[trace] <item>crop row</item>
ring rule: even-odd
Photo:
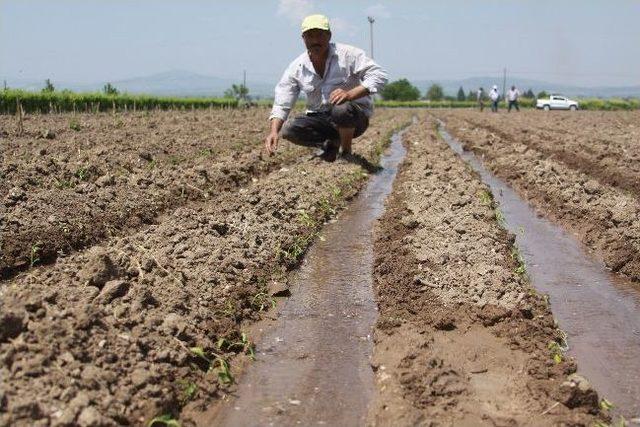
[[[238,100],[226,98],[191,98],[125,94],[117,95],[108,95],[101,93],[75,93],[66,91],[60,92],[30,92],[19,90],[1,90],[0,95],[0,114],[15,114],[20,104],[24,113],[74,112],[79,111],[90,112],[120,110],[147,110],[229,108],[234,108],[238,106]]]

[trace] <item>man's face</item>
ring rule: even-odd
[[[303,33],[302,37],[306,47],[311,57],[318,57],[324,55],[328,50],[331,37],[331,32],[319,29],[312,29]]]

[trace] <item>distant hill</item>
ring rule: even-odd
[[[149,94],[163,96],[193,96],[197,97],[212,96],[222,96],[225,90],[230,88],[232,84],[240,84],[241,80],[236,80],[203,75],[183,70],[174,70],[151,75],[122,80],[109,81],[110,83],[120,91],[135,94]],[[101,91],[106,82],[97,82],[90,84],[81,84],[66,82],[60,82],[53,80],[53,84],[58,90],[67,89],[80,92],[88,92]],[[250,95],[264,97],[272,97],[275,83],[254,82],[248,79],[247,84],[250,91]],[[31,90],[40,90],[44,85],[44,78],[40,81],[31,79],[7,79],[7,85],[13,88]]]
[[[558,93],[574,97],[597,97],[601,98],[622,97],[640,97],[640,86],[616,87],[585,87],[557,84],[536,80],[517,78],[509,78],[507,75],[507,88],[514,85],[523,92],[531,88],[536,94],[543,90],[549,93]],[[443,87],[445,94],[455,96],[460,86],[464,87],[465,93],[483,87],[487,92],[495,83],[502,92],[502,78],[490,77],[472,77],[460,80],[416,80],[411,82],[424,93],[431,84],[438,83]]]
[[[239,84],[239,80],[209,76],[183,70],[174,70],[130,79],[109,82],[122,92],[170,96],[222,96],[225,90],[233,84]],[[603,98],[618,97],[640,97],[640,86],[618,87],[585,87],[557,84],[536,80],[507,77],[507,86],[514,84],[523,91],[530,89],[537,93],[543,90],[548,92],[559,93],[574,97],[599,97]],[[410,81],[424,94],[429,86],[434,83],[441,84],[446,94],[455,96],[461,85],[467,93],[481,86],[487,90],[495,83],[502,91],[502,77],[471,77],[459,80],[449,79],[418,79]],[[247,83],[251,95],[266,98],[272,98],[276,82],[262,82],[249,79]],[[92,84],[78,84],[70,82],[59,82],[54,80],[53,83],[57,89],[70,89],[76,91],[100,91],[106,82],[96,82]],[[10,87],[31,90],[40,90],[44,85],[44,80],[11,79],[7,77],[7,83]],[[0,75],[0,83],[4,77]],[[393,75],[392,79],[399,78]]]

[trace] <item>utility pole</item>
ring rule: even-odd
[[[502,95],[503,93],[503,98],[505,101],[505,105],[507,101],[506,96],[506,66],[503,70],[503,90]]]
[[[247,69],[243,70],[243,84],[242,97],[243,101],[246,97],[245,92],[247,90],[246,83],[246,70]]]
[[[369,23],[370,23],[370,55],[371,59],[374,59],[373,37],[373,25],[375,21],[375,20],[372,16],[368,16],[367,18]]]

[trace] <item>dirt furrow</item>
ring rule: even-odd
[[[255,123],[264,118],[265,110],[180,112],[113,116],[107,114],[75,116],[71,115],[29,117],[27,136],[9,136],[2,166],[3,186],[0,229],[0,273],[5,277],[35,265],[51,262],[57,257],[97,243],[110,236],[127,234],[155,222],[162,213],[194,201],[203,201],[214,198],[222,192],[234,190],[256,178],[299,160],[305,150],[290,145],[276,157],[263,156],[260,140],[264,129]],[[371,133],[384,132],[387,119],[383,110],[380,122],[373,123]],[[78,121],[79,131],[64,126],[73,121]],[[52,141],[41,135],[56,135]]]
[[[233,380],[234,368],[227,365],[230,355],[251,353],[251,337],[242,336],[244,322],[252,322],[272,306],[274,292],[286,289],[287,269],[294,267],[320,228],[364,183],[367,171],[359,164],[344,161],[329,165],[318,159],[305,159],[260,178],[241,190],[225,192],[207,202],[178,207],[160,223],[123,237],[113,237],[88,250],[61,258],[53,265],[35,269],[4,282],[0,291],[0,375],[3,379],[0,391],[0,424],[40,425],[140,425],[164,413],[191,426],[188,414],[195,413],[224,394]],[[379,146],[392,128],[408,121],[409,112],[392,113],[353,147],[371,162],[380,152]]]
[[[589,425],[600,418],[597,395],[584,378],[574,375],[576,364],[562,354],[563,340],[544,297],[536,294],[523,274],[518,254],[512,245],[514,237],[501,228],[495,218],[495,206],[488,189],[454,152],[437,137],[434,120],[430,119],[405,135],[409,154],[399,175],[385,213],[376,231],[374,280],[380,311],[375,337],[374,361],[379,393],[371,414],[371,423],[377,425]]]
[[[466,148],[479,154],[493,173],[506,181],[540,211],[573,232],[602,259],[611,270],[625,275],[635,281],[640,281],[640,203],[636,194],[611,185],[604,184],[592,178],[593,174],[582,172],[536,148],[517,139],[512,139],[506,135],[500,136],[481,127],[471,125],[454,112],[437,115],[445,120],[447,130],[462,142]],[[624,167],[625,161],[620,160],[620,167]]]

